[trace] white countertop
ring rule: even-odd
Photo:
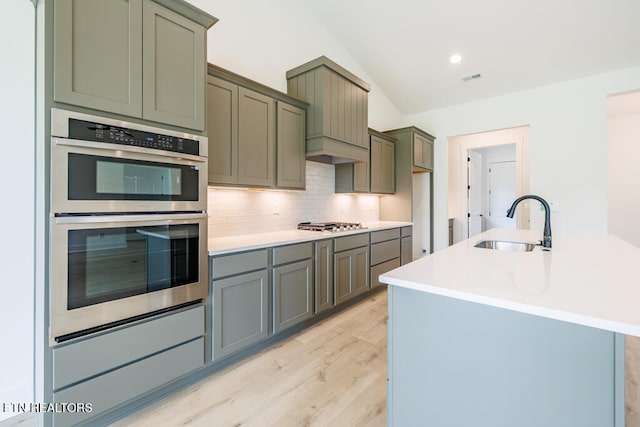
[[[544,251],[538,246],[531,252],[514,252],[476,248],[475,244],[481,240],[540,241],[543,231],[493,229],[381,275],[379,281],[392,285],[541,316],[640,337],[640,249],[612,235],[599,234],[554,234],[552,251]]]
[[[413,225],[411,222],[380,221],[378,222],[366,222],[361,224],[366,228],[357,230],[337,232],[320,232],[314,231],[292,230],[271,232],[211,238],[208,239],[208,250],[209,256],[219,255],[234,252],[284,245],[309,241],[326,239],[367,232],[400,227]]]

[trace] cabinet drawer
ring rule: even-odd
[[[338,252],[347,250],[368,245],[369,243],[369,233],[362,233],[353,235],[335,238],[334,245],[334,252]]]
[[[371,288],[374,288],[383,284],[379,280],[379,276],[387,272],[400,266],[400,260],[401,259],[397,258],[371,267]]]
[[[312,243],[309,242],[273,248],[273,266],[301,260],[312,258]]]
[[[99,414],[137,397],[153,389],[199,368],[204,365],[204,338],[200,338],[179,346],[91,379],[53,394],[53,403],[72,402],[92,402],[92,412],[63,412],[54,414],[54,426],[65,426],[74,425],[88,418]]]
[[[371,247],[371,265],[375,265],[396,258],[400,257],[400,239],[396,239],[370,245]]]
[[[59,389],[68,385],[102,373],[200,336],[204,335],[204,306],[195,308],[119,330],[54,349],[53,354],[53,389]]]
[[[401,237],[403,237],[412,236],[412,226],[406,226],[401,228]]]
[[[371,243],[376,243],[394,239],[400,238],[400,228],[393,228],[395,229],[390,229],[371,232]]]
[[[266,268],[268,267],[268,251],[265,249],[254,251],[213,257],[211,261],[211,278],[214,279],[218,278]]]

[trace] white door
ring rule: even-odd
[[[507,218],[506,213],[516,198],[516,161],[508,161],[506,162],[493,162],[489,164],[488,175],[489,207],[488,205],[489,213],[486,219],[487,229],[492,228],[503,228],[516,229],[516,222],[515,218]]]
[[[482,216],[482,155],[478,152],[469,149],[468,156],[468,237],[469,238],[483,231]]]

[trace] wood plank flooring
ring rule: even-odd
[[[323,321],[261,352],[235,364],[113,425],[118,427],[133,426],[206,426],[210,427],[245,426],[384,426],[386,422],[386,389],[387,367],[386,345],[387,293],[383,291],[334,316]]]

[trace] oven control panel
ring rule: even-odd
[[[199,142],[195,140],[159,134],[157,133],[125,128],[104,124],[69,118],[69,138],[81,140],[102,142],[106,143],[141,147],[194,155],[199,155]]]

